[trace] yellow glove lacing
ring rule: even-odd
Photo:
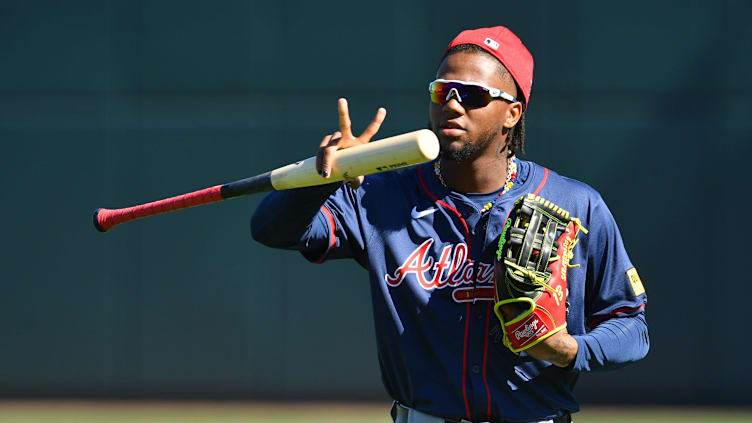
[[[547,284],[547,278],[538,274],[534,271],[520,266],[510,261],[505,260],[505,264],[513,268],[513,273],[519,276],[527,279],[541,286],[550,291],[558,306],[564,295],[561,286],[554,288]],[[564,265],[568,268],[580,267],[580,264],[569,264],[574,257],[573,249],[579,241],[576,236],[580,229],[586,234],[589,232],[583,226],[578,218],[571,218],[575,225],[574,241],[565,240]],[[549,264],[557,261],[561,258],[557,255],[548,259]]]

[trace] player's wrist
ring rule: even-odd
[[[562,330],[530,348],[526,350],[529,355],[540,360],[547,361],[560,368],[568,368],[572,366],[577,356],[579,346],[575,338],[568,334],[566,330]]]
[[[573,364],[577,356],[579,345],[575,339],[565,331],[561,331],[560,334],[560,339],[551,347],[554,351],[554,361],[551,362],[558,367],[565,368],[570,368]]]

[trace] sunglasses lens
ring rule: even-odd
[[[479,86],[471,85],[466,85],[454,82],[433,82],[430,87],[430,93],[431,101],[438,104],[444,104],[453,98],[457,99],[457,95],[463,107],[477,108],[486,106],[492,99],[488,92]]]
[[[432,102],[438,104],[443,104],[448,101],[447,98],[451,88],[449,83],[433,82],[430,87],[430,97]]]

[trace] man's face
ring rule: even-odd
[[[498,153],[501,147],[497,141],[501,141],[505,116],[510,104],[503,100],[494,100],[484,107],[474,108],[465,108],[454,95],[451,100],[442,105],[431,102],[429,109],[431,128],[439,138],[442,156],[459,161],[483,154]],[[479,83],[489,87],[497,88],[516,96],[516,88],[512,80],[504,80],[498,70],[499,62],[488,54],[472,52],[457,52],[446,57],[442,62],[437,72],[437,78],[449,80],[458,80]]]

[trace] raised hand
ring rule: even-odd
[[[340,130],[325,136],[322,140],[316,155],[316,171],[325,178],[328,178],[334,165],[334,158],[333,153],[338,150],[368,143],[371,139],[378,131],[386,116],[386,109],[382,108],[378,109],[373,119],[360,136],[355,137],[352,133],[347,100],[343,98],[338,99],[339,123]],[[347,179],[346,183],[350,184],[353,188],[357,188],[363,180],[362,176]]]

